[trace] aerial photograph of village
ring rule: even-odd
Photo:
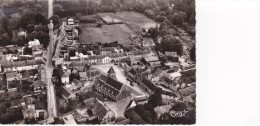
[[[129,124],[196,124],[196,38],[195,29],[196,23],[195,0],[0,0],[0,124]]]

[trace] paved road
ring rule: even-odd
[[[47,88],[47,95],[48,111],[49,116],[48,119],[48,123],[52,123],[53,122],[55,117],[57,117],[57,111],[56,102],[56,98],[55,93],[54,86],[51,79],[52,77],[53,68],[52,63],[53,46],[54,37],[53,30],[53,24],[50,24],[49,26],[49,30],[50,40],[51,40],[48,47],[47,61],[46,66],[46,72]]]

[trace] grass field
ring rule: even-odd
[[[83,25],[81,26],[82,32],[80,36],[80,42],[83,43],[93,43],[98,42],[105,43],[109,42],[118,41],[119,44],[123,44],[127,45],[131,44],[132,41],[129,38],[130,34],[131,35],[136,33],[133,31],[128,27],[124,24],[105,25],[104,25],[101,27],[88,27]]]
[[[101,26],[103,27],[96,27],[95,24],[86,24],[82,23],[80,24],[82,31],[79,42],[83,43],[92,43],[99,42],[104,43],[116,41],[120,44],[126,45],[130,45],[132,42],[129,38],[130,35],[138,34],[142,32],[142,28],[143,28],[147,29],[152,27],[156,27],[157,23],[154,20],[150,19],[144,15],[136,12],[117,12],[116,14],[114,13],[99,13],[98,15],[101,17],[109,17],[109,19],[113,20],[118,19],[122,19],[124,22],[124,24],[103,25]]]
[[[157,23],[153,20],[140,13],[134,12],[127,11],[123,12],[117,12],[116,14],[126,22],[124,23],[127,23],[132,29],[133,27],[133,30],[137,32],[141,32],[142,30],[142,28],[148,29],[152,27],[156,27]]]

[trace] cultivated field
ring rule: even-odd
[[[142,28],[148,29],[154,27],[156,27],[157,23],[153,20],[140,13],[127,11],[125,12],[117,12],[116,14],[125,21],[125,23],[129,25],[133,30],[137,32],[141,32],[142,30]]]
[[[84,27],[84,25],[82,25],[81,30],[82,28],[82,32],[80,36],[80,42],[83,43],[93,43],[98,42],[105,43],[109,42],[118,41],[119,44],[123,44],[127,45],[131,44],[132,41],[129,38],[130,35],[135,34],[131,29],[124,24],[115,24],[113,25],[104,25],[101,27]]]

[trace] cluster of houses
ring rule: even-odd
[[[190,62],[188,54],[180,56],[175,52],[156,53],[153,49],[152,51],[153,43],[148,40],[143,40],[135,36],[130,36],[133,41],[142,48],[138,49],[133,46],[130,50],[121,45],[114,42],[109,43],[79,44],[76,39],[72,40],[70,36],[73,35],[74,23],[71,23],[72,19],[68,19],[66,27],[66,34],[67,40],[64,41],[60,53],[59,60],[54,63],[61,66],[63,73],[61,76],[62,85],[61,90],[62,97],[67,101],[70,99],[76,101],[78,93],[94,92],[115,103],[115,106],[111,106],[111,103],[107,104],[106,100],[102,100],[97,97],[92,97],[88,99],[84,100],[84,107],[74,109],[73,111],[65,114],[61,118],[65,124],[103,123],[110,124],[129,124],[133,118],[128,116],[134,116],[135,120],[139,115],[131,109],[138,105],[143,105],[148,103],[149,96],[160,90],[162,99],[165,104],[154,108],[158,118],[164,113],[169,111],[169,110],[175,102],[183,102],[188,105],[193,104],[194,106],[196,94],[195,89],[196,85],[195,74],[196,70],[195,65]],[[102,65],[104,64],[110,64],[117,65],[125,71],[127,79],[137,85],[149,95],[132,96],[130,88],[116,78],[116,72],[112,66],[105,74],[89,66],[94,65]],[[146,123],[140,117],[139,124]],[[79,76],[71,79],[71,75]],[[148,42],[146,45],[139,42],[144,42]],[[165,59],[164,63],[161,59]]]
[[[21,96],[13,98],[11,101],[7,101],[12,104],[8,109],[22,108],[23,117],[27,120],[33,119],[38,120],[43,120],[47,118],[47,108],[46,101],[40,99],[46,96],[46,85],[45,80],[46,80],[44,76],[45,72],[43,71],[45,64],[44,58],[45,50],[42,45],[38,39],[34,39],[29,41],[25,46],[10,45],[5,47],[0,47],[0,95],[4,96],[3,93],[9,92],[12,94],[18,94]],[[19,32],[18,35],[26,35],[26,32]]]

